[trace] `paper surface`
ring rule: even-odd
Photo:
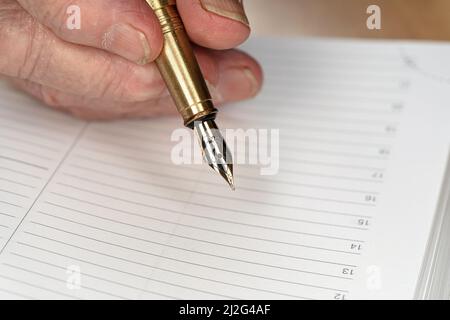
[[[251,40],[246,49],[259,58],[266,72],[266,84],[262,94],[254,100],[223,109],[218,121],[223,128],[241,128],[280,129],[280,168],[278,174],[262,176],[259,166],[243,165],[235,167],[237,191],[233,193],[206,165],[178,166],[171,162],[172,132],[181,125],[179,119],[162,119],[108,123],[85,123],[42,107],[37,102],[2,86],[0,98],[0,298],[9,298],[204,299],[330,299],[413,298],[443,178],[450,137],[449,121],[450,55],[450,46],[438,44],[300,39],[263,39]]]

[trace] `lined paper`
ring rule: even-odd
[[[315,40],[293,41],[253,40],[246,49],[258,56],[266,71],[266,83],[262,94],[254,100],[223,109],[219,121],[224,128],[280,129],[280,172],[273,176],[261,176],[259,166],[242,165],[236,166],[237,192],[232,192],[204,165],[173,165],[169,157],[172,149],[171,132],[180,126],[179,119],[164,119],[107,123],[85,123],[41,107],[37,103],[5,87],[1,90],[0,120],[0,297],[34,299],[341,299],[394,296],[406,298],[413,294],[414,274],[419,271],[441,179],[448,139],[436,139],[433,146],[425,142],[441,125],[435,113],[432,123],[422,122],[422,142],[410,135],[417,114],[423,113],[419,102],[433,92],[445,93],[429,79],[423,79],[405,64],[401,48],[414,49],[406,44]],[[415,168],[423,159],[428,171],[426,179],[417,174],[409,186],[401,177],[404,167]],[[404,213],[401,194],[423,194],[429,192],[417,208]],[[414,243],[416,251],[411,253],[399,251],[395,262],[385,241],[398,248]],[[425,158],[410,159],[411,140],[426,153]],[[405,236],[400,242],[389,221],[404,220],[395,228]],[[373,276],[380,278],[380,286],[370,287]],[[405,285],[396,286],[390,277],[396,277]],[[400,269],[406,259],[409,271]],[[417,86],[427,89],[418,93]]]

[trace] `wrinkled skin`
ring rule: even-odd
[[[144,0],[77,0],[81,10],[81,30],[68,30],[67,25],[67,7],[74,1],[64,0],[0,0],[0,75],[11,81],[19,88],[39,99],[51,107],[66,111],[85,119],[111,119],[125,117],[147,117],[175,113],[175,109],[153,60],[160,54],[163,40],[159,25],[153,13]],[[217,104],[247,99],[255,95],[261,87],[262,73],[258,63],[246,54],[232,49],[249,38],[250,29],[245,24],[205,11],[197,0],[178,0],[178,7],[191,39],[196,45],[196,53]],[[121,39],[120,34],[109,36],[123,25],[131,26],[147,39],[149,51],[142,50],[142,42]]]

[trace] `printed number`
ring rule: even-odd
[[[376,179],[380,180],[384,178],[384,173],[382,172],[375,172],[372,174],[372,178],[375,179]]]
[[[334,300],[346,300],[346,295],[342,293],[336,293],[334,296]]]
[[[369,226],[369,220],[367,219],[359,219],[357,223],[358,223],[359,226]]]
[[[379,154],[383,156],[387,156],[391,154],[391,153],[390,149],[386,148],[382,148],[380,149],[379,150]]]
[[[373,195],[366,195],[364,199],[366,201],[364,202],[376,203],[377,201],[377,197]]]
[[[343,268],[342,270],[342,274],[345,275],[349,275],[353,276],[354,274],[354,269],[348,268]]]
[[[353,243],[350,246],[350,250],[355,251],[360,251],[362,250],[362,246],[361,244]]]

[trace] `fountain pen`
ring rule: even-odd
[[[215,122],[216,116],[218,111],[214,106],[212,98],[194,53],[191,43],[177,9],[175,0],[146,0],[153,10],[160,23],[164,39],[164,44],[160,56],[156,59],[156,63],[178,110],[183,119],[185,126],[195,131],[203,153],[203,157],[210,167],[224,178],[230,187],[234,190],[233,166],[231,154]]]

